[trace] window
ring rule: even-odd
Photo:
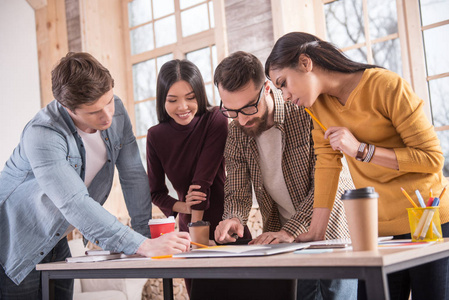
[[[188,59],[197,65],[201,72],[204,80],[209,101],[213,106],[218,104],[218,93],[213,84],[213,72],[217,64],[218,54],[221,61],[225,52],[223,27],[220,22],[216,22],[215,16],[219,15],[219,20],[222,19],[220,14],[223,1],[213,0],[123,0],[127,10],[125,16],[128,20],[129,49],[127,50],[130,68],[129,77],[129,82],[132,86],[132,93],[127,98],[133,99],[133,103],[134,113],[135,129],[141,156],[146,168],[146,135],[148,128],[157,124],[156,101],[156,85],[158,73],[162,65],[166,62],[173,59]]]
[[[442,146],[445,157],[445,166],[443,172],[445,176],[449,176],[449,80],[449,58],[447,54],[449,47],[449,40],[447,39],[449,32],[449,1],[445,0],[421,0],[420,5],[421,27],[426,63],[427,79],[429,92],[429,96],[433,122]]]
[[[352,59],[359,62],[374,64],[384,67],[402,75],[401,51],[398,33],[398,24],[396,6],[396,2],[389,0],[353,0],[349,1],[336,1],[328,2],[324,7],[325,12],[327,40],[337,45]]]
[[[351,59],[361,62],[379,65],[395,72],[402,76],[411,83],[414,89],[426,103],[425,109],[433,123],[439,137],[445,158],[444,175],[449,177],[449,58],[447,54],[449,47],[449,40],[441,37],[449,36],[449,1],[445,0],[396,1],[386,0],[316,0],[315,4],[323,9],[324,15],[321,19],[317,17],[316,28],[322,27],[319,20],[324,20],[326,34],[325,39],[333,43],[343,50]],[[417,26],[421,30],[414,30]],[[319,16],[320,12],[314,12]]]

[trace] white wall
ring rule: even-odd
[[[36,37],[34,9],[24,0],[0,0],[0,171],[19,141],[22,130],[26,124],[37,112],[40,108],[40,94]]]

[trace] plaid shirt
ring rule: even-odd
[[[273,89],[275,108],[274,122],[276,127],[281,131],[283,155],[282,160],[282,168],[286,185],[296,211],[282,228],[276,203],[264,188],[262,175],[259,164],[259,155],[255,139],[245,134],[240,128],[235,125],[236,120],[230,123],[228,136],[224,154],[226,161],[227,177],[225,185],[225,203],[223,219],[238,218],[245,226],[252,206],[252,197],[251,184],[253,184],[255,195],[261,211],[264,232],[276,232],[282,229],[296,237],[300,234],[308,231],[311,221],[314,196],[314,186],[315,158],[311,133],[313,126],[312,120],[305,110],[290,102],[284,102],[281,93]],[[339,198],[345,189],[353,189],[354,187],[348,171],[341,172],[339,186],[326,233],[326,239],[332,239],[349,237],[343,205]]]

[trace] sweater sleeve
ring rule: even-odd
[[[239,138],[235,136],[236,131],[232,123],[230,125],[229,135],[226,144],[224,153],[226,164],[227,175],[225,183],[225,189],[224,212],[223,219],[238,218],[243,225],[246,224],[252,205],[251,182],[250,173],[244,155],[244,151],[242,148],[241,143],[238,143]]]
[[[437,135],[432,125],[426,116],[423,109],[424,102],[414,93],[408,83],[400,77],[391,80],[387,85],[385,94],[387,115],[400,136],[405,146],[401,148],[394,148],[395,153],[399,164],[399,171],[408,172],[436,173],[442,169],[444,159]]]
[[[157,154],[153,143],[157,143],[156,142],[151,134],[151,128],[147,135],[147,145],[146,149],[147,153],[147,161],[148,177],[150,188],[152,200],[153,203],[158,206],[165,215],[168,216],[172,215],[176,217],[177,213],[173,211],[173,206],[178,200],[172,197],[168,193],[168,189],[165,182],[165,172],[161,161]]]
[[[334,151],[330,145],[329,140],[324,139],[324,132],[314,120],[314,128],[312,132],[315,150],[315,154],[317,158],[315,169],[315,191],[314,208],[328,208],[332,210],[339,182],[339,178],[342,167],[341,163],[342,153],[339,151]]]
[[[207,195],[205,201],[203,201],[199,204],[192,206],[192,209],[197,210],[208,210],[210,203],[210,188],[216,177],[218,170],[224,159],[223,156],[224,148],[226,143],[228,123],[227,118],[222,115],[218,110],[216,110],[210,114],[212,114],[203,143],[192,181],[192,184],[202,186],[199,190]]]

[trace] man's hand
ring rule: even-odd
[[[240,222],[237,218],[231,218],[233,219],[229,219],[221,221],[215,230],[215,238],[216,242],[221,244],[226,243],[235,242],[237,239],[232,235],[237,234],[238,237],[243,237],[244,229],[243,225]]]
[[[311,224],[309,228],[309,231],[301,234],[296,238],[296,242],[304,242],[324,240],[331,212],[331,210],[327,208],[314,208],[313,210]]]
[[[291,243],[294,241],[294,237],[289,233],[283,230],[278,231],[280,232],[266,232],[260,235],[255,239],[248,243],[251,244],[272,244],[287,243]]]
[[[168,255],[185,252],[190,249],[190,235],[186,232],[172,232],[163,235],[159,237],[152,239],[146,239],[141,245],[138,249],[136,253],[143,256],[148,257]]]

